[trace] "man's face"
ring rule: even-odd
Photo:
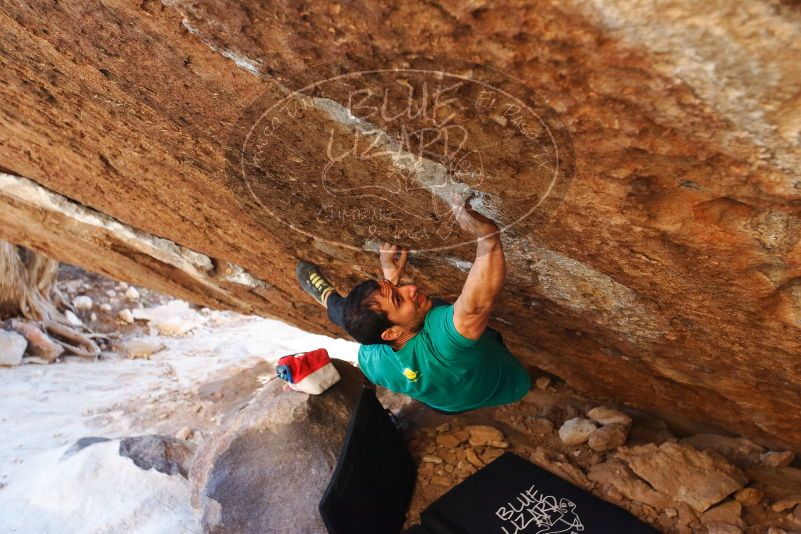
[[[386,280],[381,280],[379,284],[379,289],[369,296],[371,309],[385,313],[389,321],[395,325],[407,331],[415,333],[421,329],[426,315],[433,305],[431,299],[420,291],[415,285],[409,285],[397,286]]]

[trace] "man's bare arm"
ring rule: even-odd
[[[470,232],[477,238],[476,256],[461,293],[454,305],[454,324],[457,332],[470,339],[477,340],[486,330],[490,315],[504,284],[506,270],[504,254],[497,225],[465,204],[455,215],[463,230]]]

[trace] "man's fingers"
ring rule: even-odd
[[[402,248],[400,252],[399,260],[398,261],[398,265],[401,267],[405,266],[405,265],[407,261],[409,252],[407,248]]]

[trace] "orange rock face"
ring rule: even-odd
[[[31,180],[0,179],[0,238],[31,246],[58,258],[208,305],[279,317],[304,327],[333,333],[320,310],[294,286],[293,269],[297,257],[318,262],[343,291],[365,276],[379,274],[371,242],[391,238],[416,249],[409,275],[425,292],[453,299],[461,288],[473,248],[448,226],[446,197],[454,188],[478,193],[476,206],[501,223],[509,267],[506,291],[492,323],[519,357],[563,378],[586,393],[662,413],[714,424],[796,450],[801,442],[801,256],[799,210],[801,198],[801,73],[801,13],[794,4],[706,2],[695,6],[664,1],[487,2],[300,4],[288,2],[120,2],[3,3],[0,39],[0,171]],[[377,72],[391,65],[394,76],[340,80],[282,101],[289,90],[354,71]],[[353,99],[361,84],[387,90],[374,102]],[[419,61],[399,52],[430,54],[443,59]]]

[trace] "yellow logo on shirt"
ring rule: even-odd
[[[419,378],[420,374],[406,367],[403,371],[403,375],[409,380],[413,382],[417,382]]]

